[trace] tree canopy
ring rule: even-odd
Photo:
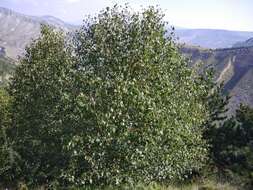
[[[104,10],[96,17],[86,21],[74,38],[75,50],[77,57],[77,73],[76,88],[80,90],[77,99],[77,107],[79,111],[78,128],[83,129],[72,138],[67,149],[72,151],[70,171],[66,176],[77,183],[110,183],[123,183],[134,181],[158,181],[180,179],[186,177],[194,169],[198,170],[205,160],[206,146],[202,136],[201,124],[207,119],[208,111],[203,99],[208,93],[206,84],[194,70],[188,67],[188,62],[180,55],[172,35],[167,36],[166,24],[160,11],[152,7],[140,13],[131,13],[128,9],[115,6]]]
[[[151,7],[140,12],[131,12],[128,8],[115,6],[101,11],[96,17],[87,19],[80,30],[74,34],[71,41],[67,40],[64,34],[46,26],[42,26],[41,37],[27,47],[25,56],[21,60],[9,87],[9,92],[12,99],[12,110],[10,138],[15,152],[19,154],[22,177],[31,184],[35,185],[52,183],[83,185],[83,184],[100,185],[146,182],[160,182],[186,179],[194,171],[199,171],[205,162],[207,153],[207,144],[203,137],[203,125],[209,116],[209,107],[205,101],[210,89],[208,82],[197,72],[188,66],[188,61],[180,54],[174,39],[174,34],[166,30],[167,25],[163,20],[163,15],[160,10]]]

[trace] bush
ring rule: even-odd
[[[76,33],[73,40],[74,52],[67,45],[63,35],[46,26],[42,27],[41,37],[26,49],[26,54],[17,68],[9,89],[13,101],[12,106],[12,129],[10,135],[13,144],[13,148],[20,156],[21,175],[25,184],[40,185],[48,184],[54,186],[70,184],[79,185],[87,184],[96,186],[142,182],[159,182],[186,179],[193,171],[198,171],[205,163],[207,151],[207,146],[202,137],[203,130],[201,126],[209,115],[208,107],[204,101],[209,92],[210,84],[189,67],[187,62],[180,54],[174,40],[173,34],[167,36],[162,13],[152,7],[140,13],[131,13],[128,9],[115,6],[111,9],[107,8],[96,17],[86,22],[80,31]]]
[[[202,137],[202,131],[201,124],[206,120],[208,111],[202,98],[207,96],[207,85],[188,65],[184,58],[180,55],[173,39],[173,35],[166,36],[165,24],[162,20],[163,15],[157,10],[152,7],[140,13],[130,13],[127,8],[120,8],[116,6],[111,9],[107,8],[96,17],[87,21],[76,35],[74,41],[78,62],[77,66],[76,87],[79,91],[76,101],[75,113],[78,118],[75,124],[77,131],[67,146],[67,150],[71,152],[71,163],[65,174],[66,179],[77,184],[95,184],[93,185],[132,183],[139,181],[143,182],[181,180],[187,178],[191,171],[201,168],[206,158],[206,144]]]
[[[68,165],[68,153],[63,150],[63,146],[69,141],[68,135],[70,134],[71,126],[65,116],[67,113],[71,113],[71,104],[69,99],[69,95],[72,91],[71,84],[73,80],[72,75],[73,60],[70,51],[66,44],[65,37],[62,33],[46,26],[42,26],[41,37],[26,48],[26,54],[20,61],[10,85],[9,91],[13,99],[13,120],[12,139],[14,143],[14,149],[21,157],[20,167],[22,168],[22,176],[24,181],[29,184],[45,184],[60,179],[61,171]]]

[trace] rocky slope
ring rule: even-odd
[[[232,111],[240,105],[240,103],[249,105],[253,107],[253,47],[242,47],[234,48],[216,49],[214,50],[195,47],[184,46],[181,50],[188,57],[192,60],[192,64],[199,62],[203,63],[204,67],[213,67],[216,72],[215,80],[219,83],[224,83],[224,92],[231,94],[230,107]]]
[[[74,30],[76,27],[68,24],[56,18],[50,16],[38,17],[24,15],[5,8],[0,8],[0,47],[5,47],[6,55],[14,59],[17,59],[17,56],[22,54],[26,45],[33,39],[34,39],[38,36],[40,32],[40,28],[41,24],[48,24],[61,29],[67,32]]]

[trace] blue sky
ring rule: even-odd
[[[205,28],[222,29],[248,31],[253,31],[253,0],[0,0],[0,6],[10,8],[22,13],[33,15],[52,15],[70,23],[80,24],[85,16],[85,15],[97,13],[98,11],[107,6],[111,6],[115,4],[120,4],[129,3],[132,8],[136,10],[140,9],[142,5],[145,7],[149,5],[159,5],[164,11],[166,20],[172,24],[178,26],[190,28]]]

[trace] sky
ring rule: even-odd
[[[123,5],[127,3],[135,10],[139,10],[143,7],[146,7],[150,5],[157,5],[165,12],[165,20],[173,25],[188,28],[200,28],[221,29],[247,31],[253,31],[253,0],[0,0],[0,7],[10,8],[14,10],[25,14],[37,16],[48,15],[54,16],[59,18],[66,22],[74,24],[81,24],[83,19],[88,15],[92,15],[97,13],[102,9],[108,6],[112,6],[115,4]]]

